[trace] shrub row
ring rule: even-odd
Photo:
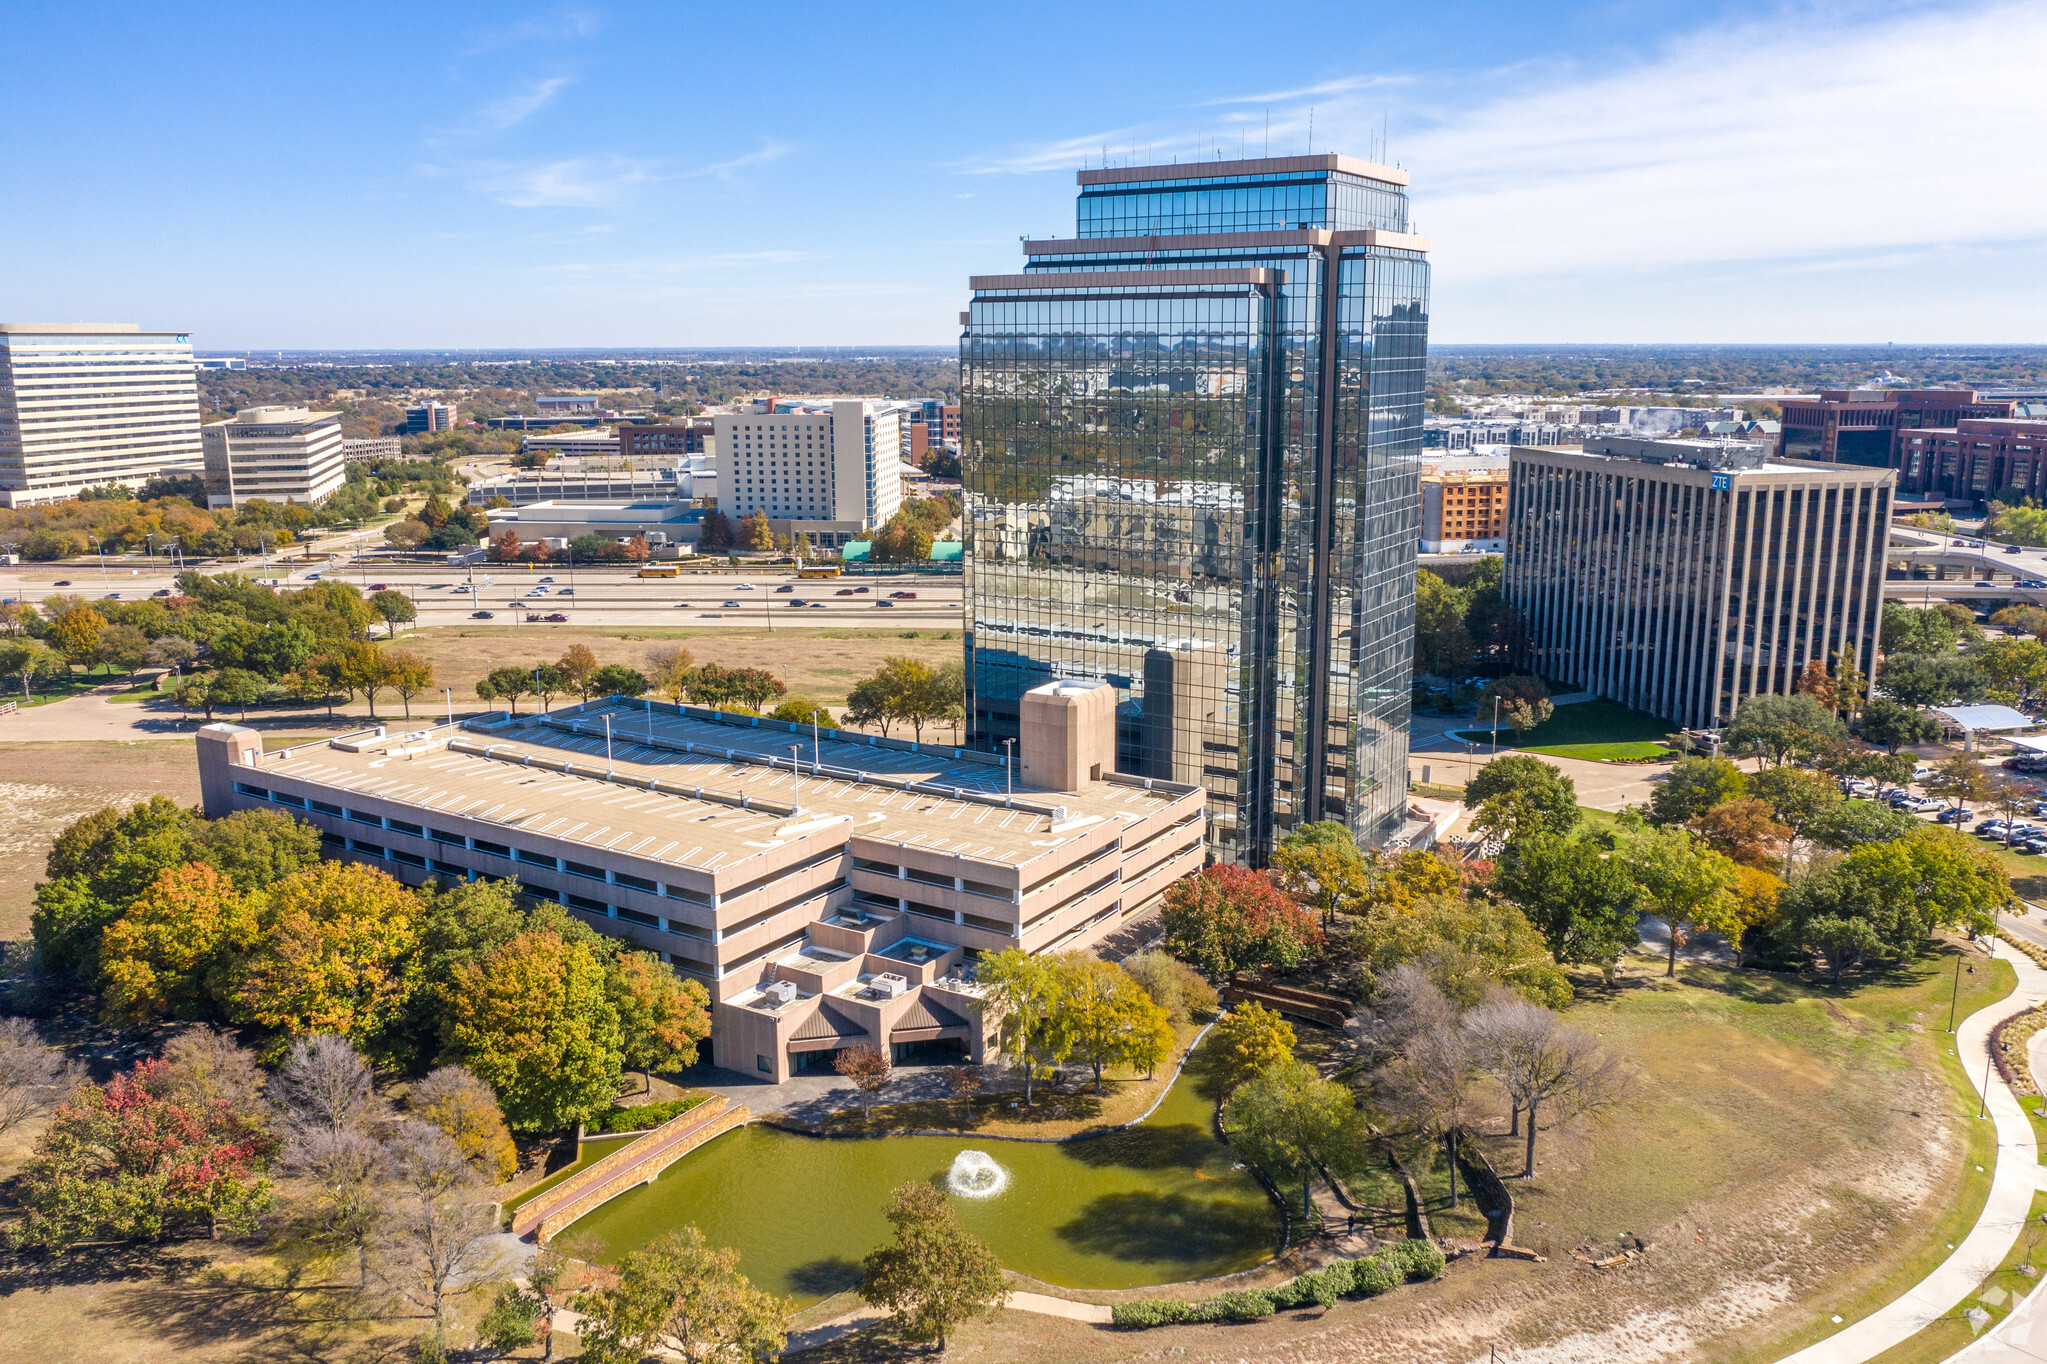
[[[1344,1296],[1364,1297],[1383,1293],[1403,1282],[1431,1279],[1442,1273],[1446,1258],[1431,1242],[1411,1239],[1361,1259],[1336,1262],[1271,1289],[1232,1292],[1195,1300],[1153,1299],[1116,1304],[1112,1309],[1112,1323],[1119,1328],[1140,1329],[1170,1324],[1254,1320],[1280,1311],[1314,1305],[1326,1308]]]
[[[700,1095],[681,1099],[631,1107],[614,1107],[585,1122],[585,1137],[651,1130],[701,1103],[704,1097]]]

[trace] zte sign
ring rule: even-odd
[[[1732,490],[1732,475],[1727,473],[1716,473],[1711,476],[1711,490],[1722,491]]]

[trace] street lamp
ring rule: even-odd
[[[612,717],[608,712],[604,717],[605,725],[607,768],[607,779],[611,779],[613,775],[612,728]]]
[[[1017,741],[1013,738],[1004,738],[1002,743],[1006,751],[1004,767],[1005,773],[1005,791],[1006,799],[1013,799],[1014,777],[1014,748]]]
[[[88,538],[93,540],[97,550],[103,577],[103,588],[109,586],[107,571],[104,554],[104,547],[99,538],[88,533]]]
[[[809,716],[813,730],[813,771],[819,767],[819,728],[817,720],[818,715],[823,712],[823,707],[813,709]]]
[[[542,709],[541,714],[547,714],[545,696],[541,689],[540,680],[540,669],[537,665],[532,671],[535,682],[536,697],[540,698]]]
[[[448,724],[452,726],[454,722],[452,708],[452,688],[445,687],[441,689],[446,697],[447,708]]]
[[[800,743],[790,746],[791,755],[792,789],[792,805],[800,798]]]

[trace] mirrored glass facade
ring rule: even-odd
[[[1405,235],[1405,192],[1335,156],[1082,174],[1081,239],[1029,243],[1022,273],[977,278],[963,342],[963,474],[966,492],[969,713],[979,743],[1016,736],[1021,692],[1059,676],[1106,680],[1119,690],[1119,770],[1206,785],[1216,856],[1257,866],[1295,823],[1343,820],[1364,844],[1382,844],[1403,822],[1428,274],[1424,241]],[[1281,227],[1258,220],[1278,191],[1305,191],[1327,227]],[[1138,234],[1178,237],[1169,247],[1099,234],[1109,199],[1144,204]],[[1156,181],[1175,212],[1155,212]],[[1274,216],[1305,211],[1291,198]]]

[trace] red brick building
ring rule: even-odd
[[[616,428],[621,459],[657,462],[677,456],[706,453],[706,440],[712,435],[713,425],[710,417],[697,417],[653,425],[622,425]]]
[[[1940,492],[1949,497],[1986,501],[2011,488],[2037,499],[2047,498],[2047,420],[2004,417],[1963,418],[1950,426],[1898,431],[1900,489]]]

